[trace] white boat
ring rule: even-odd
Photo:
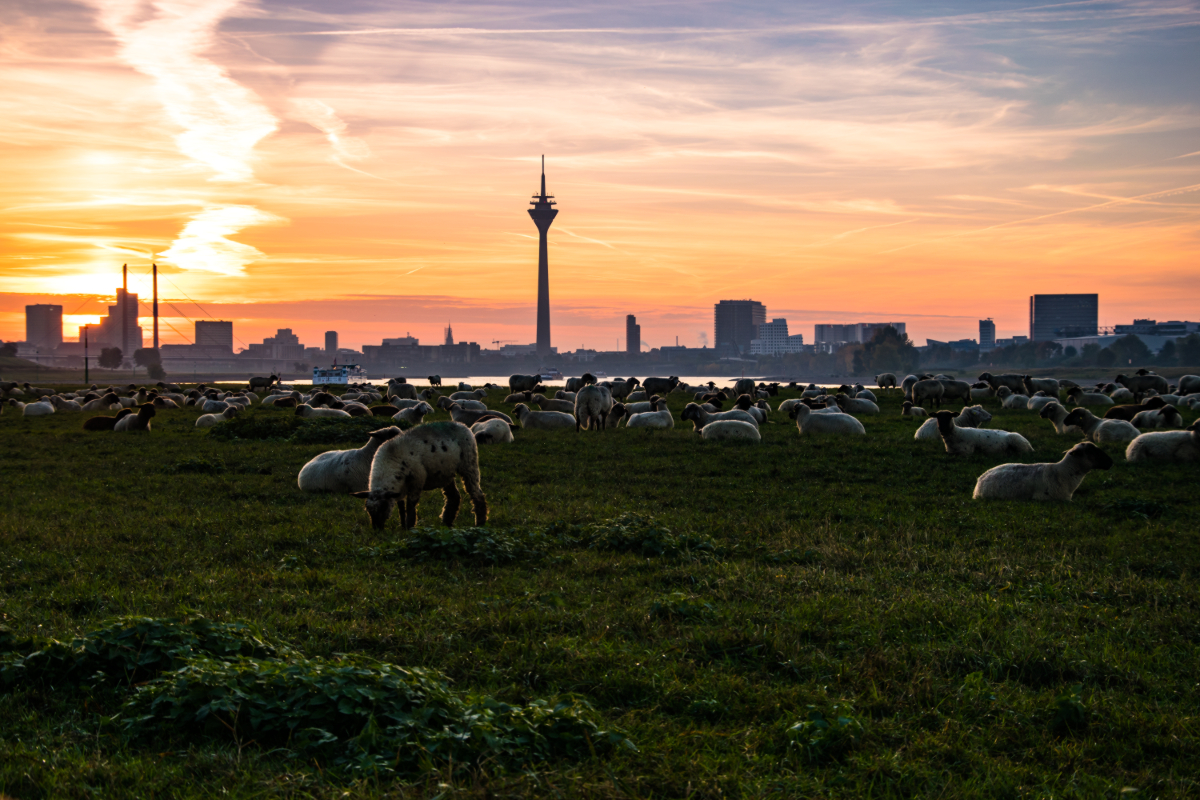
[[[565,379],[563,375],[559,370],[552,368],[547,369],[543,368],[539,373],[541,380],[548,381]]]
[[[368,378],[365,370],[357,364],[335,365],[329,368],[314,367],[313,371],[312,384],[315,386],[319,385],[334,384],[346,385],[352,383],[367,382]]]

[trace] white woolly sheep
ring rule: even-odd
[[[928,417],[927,411],[923,408],[915,406],[909,401],[903,401],[901,415],[916,418],[923,419]]]
[[[410,423],[414,425],[419,425],[425,416],[435,411],[428,403],[421,401],[415,406],[403,409],[392,416],[392,420],[398,422],[402,421]]]
[[[1002,406],[1007,409],[1028,409],[1029,397],[1022,394],[1010,394],[1004,398]]]
[[[605,430],[607,419],[613,407],[614,401],[610,390],[605,386],[593,383],[582,387],[577,391],[574,410],[577,433],[581,428],[591,430]]]
[[[74,400],[69,399],[56,395],[52,395],[49,399],[57,411],[78,412],[83,410],[81,404]]]
[[[852,414],[859,414],[876,415],[880,413],[879,407],[872,400],[854,398],[848,397],[846,394],[840,393],[835,396],[835,401],[843,413]]]
[[[1200,375],[1184,375],[1178,379],[1178,393],[1182,395],[1190,395],[1200,393]]]
[[[1107,395],[1097,392],[1086,392],[1078,388],[1073,388],[1068,391],[1068,400],[1077,406],[1107,406],[1114,405],[1115,401]],[[1132,401],[1132,397],[1128,399]]]
[[[897,386],[897,379],[895,374],[891,373],[883,373],[874,377],[877,387],[881,389],[881,390],[889,388],[895,389]]]
[[[1078,487],[1088,472],[1094,469],[1110,469],[1113,463],[1112,458],[1093,443],[1085,442],[1076,445],[1064,454],[1063,459],[1055,463],[1019,464],[1004,464],[991,469],[981,475],[972,494],[974,499],[1049,501],[1069,502]]]
[[[370,432],[366,445],[357,449],[329,451],[320,454],[313,458],[302,467],[297,478],[297,485],[301,491],[321,492],[353,493],[368,490],[373,458],[383,443],[401,435],[401,429],[393,426]]]
[[[1126,459],[1130,462],[1159,461],[1172,462],[1193,462],[1200,461],[1200,420],[1182,431],[1169,431],[1145,433],[1140,435],[1130,443],[1126,450]]]
[[[758,426],[757,419],[746,411],[737,408],[722,412],[709,412],[696,403],[687,403],[681,415],[681,420],[693,422],[695,430],[699,430],[716,421],[725,420],[737,420]]]
[[[1040,391],[1056,398],[1060,391],[1060,381],[1048,378],[1035,378],[1028,375],[1022,376],[1025,391],[1030,397]]]
[[[1064,425],[1074,425],[1081,429],[1085,436],[1092,441],[1098,443],[1123,443],[1131,441],[1139,436],[1141,432],[1128,421],[1115,419],[1099,419],[1086,408],[1079,407],[1072,410],[1064,421]]]
[[[563,413],[573,414],[574,410],[574,403],[570,401],[554,399],[550,399],[541,394],[533,394],[533,401],[543,411],[555,411]]]
[[[295,415],[307,418],[348,418],[352,415],[345,411],[340,409],[320,408],[314,408],[306,404],[301,404],[296,407]]]
[[[720,420],[711,423],[698,430],[703,441],[761,441],[759,430],[755,425],[738,420]]]
[[[936,379],[919,380],[912,386],[910,399],[915,404],[925,407],[931,402],[940,407],[944,394],[944,385]]]
[[[955,425],[964,428],[983,428],[992,418],[992,414],[979,405],[965,407],[954,419]],[[921,441],[932,441],[941,439],[936,419],[929,418],[918,428],[914,435],[914,440]]]
[[[195,423],[195,427],[200,428],[211,428],[222,422],[232,419],[236,415],[241,412],[241,408],[235,405],[227,408],[222,412],[218,414],[204,414],[197,418]]]
[[[1040,413],[1043,408],[1051,403],[1057,402],[1054,397],[1044,395],[1042,396],[1034,396],[1030,397],[1027,403],[1028,410]]]
[[[482,422],[478,422],[470,427],[478,444],[509,443],[514,441],[511,425],[503,420],[497,418],[493,418]]]
[[[964,428],[955,424],[953,412],[939,411],[935,416],[937,426],[947,452],[952,455],[969,455],[979,452],[990,455],[1011,454],[1025,454],[1033,451],[1032,445],[1021,434],[999,430]]]
[[[48,400],[43,400],[27,403],[22,403],[11,398],[9,401],[10,405],[21,410],[23,416],[31,417],[38,416],[42,416],[54,414],[56,410],[53,404]]]
[[[796,405],[789,414],[795,418],[798,431],[800,435],[806,434],[866,435],[866,430],[862,423],[854,417],[847,414],[820,414],[814,413],[806,405]]]
[[[140,431],[151,432],[151,420],[156,414],[156,409],[152,403],[146,403],[138,407],[137,413],[124,416],[115,423],[113,430],[117,432],[129,432]]]
[[[481,400],[489,394],[485,388],[477,390],[457,391],[450,395],[450,399],[453,401],[476,400]]]
[[[402,528],[409,529],[416,525],[420,495],[424,491],[442,488],[446,500],[442,515],[443,524],[453,526],[462,499],[456,483],[456,475],[462,477],[465,488],[472,501],[476,525],[483,526],[488,518],[486,498],[481,488],[477,441],[470,429],[456,422],[435,422],[417,427],[403,435],[390,439],[379,448],[372,462],[368,490],[355,492],[354,496],[365,499],[366,509],[376,530],[383,528],[394,505],[399,504]]]
[[[560,390],[555,392],[555,399],[571,401],[573,403],[576,398],[576,392],[571,392]]]
[[[626,424],[628,428],[668,429],[674,429],[674,420],[665,400],[655,396],[651,402],[652,410],[634,414],[630,416]]]
[[[524,404],[520,403],[513,407],[513,415],[518,421],[522,428],[537,430],[560,430],[569,429],[576,426],[576,419],[570,414],[554,411],[534,411]]]
[[[1070,414],[1059,402],[1052,402],[1045,405],[1039,413],[1039,416],[1050,421],[1059,435],[1072,434],[1083,434],[1082,429],[1074,425],[1066,426],[1065,421]]]
[[[855,399],[861,399],[870,401],[877,404],[878,400],[875,394],[869,390],[864,388],[856,392]]]
[[[1148,410],[1140,412],[1133,417],[1130,423],[1140,430],[1170,429],[1183,427],[1182,415],[1175,407],[1167,405],[1158,409]]]
[[[1134,403],[1137,402],[1137,397],[1134,392],[1124,387],[1120,387],[1111,391],[1107,395],[1112,402],[1116,404]]]

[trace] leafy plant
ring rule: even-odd
[[[386,556],[397,556],[421,561],[440,560],[473,561],[494,564],[539,557],[543,554],[544,546],[541,537],[508,529],[496,529],[480,527],[463,527],[459,528],[415,528],[408,538],[395,547],[379,553]]]
[[[588,529],[589,548],[597,550],[619,552],[629,552],[649,557],[674,556],[686,553],[711,555],[716,553],[716,545],[711,539],[686,535],[676,535],[653,518],[634,514],[624,514],[613,519],[594,524]]]
[[[833,705],[828,716],[812,706],[808,719],[793,725],[784,732],[788,752],[797,754],[809,763],[824,763],[840,759],[861,740],[864,734],[864,725],[852,715],[852,709],[847,703]]]
[[[1051,730],[1057,734],[1061,734],[1086,727],[1088,720],[1088,712],[1082,700],[1082,685],[1076,685],[1056,698],[1051,708],[1052,714],[1050,725]]]

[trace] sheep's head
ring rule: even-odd
[[[1061,411],[1065,410],[1058,402],[1050,402],[1043,407],[1039,413],[1039,416],[1044,419],[1052,419]]]
[[[379,490],[354,492],[353,496],[365,500],[365,508],[371,520],[372,526],[378,530],[382,530],[390,516],[392,510],[401,494],[397,492]]]
[[[1109,470],[1113,465],[1113,460],[1103,449],[1090,442],[1083,442],[1066,451],[1066,455],[1083,459],[1089,469],[1096,469]]]
[[[530,413],[530,410],[526,404],[522,403],[517,403],[513,409],[513,415],[519,419],[524,415]]]
[[[1069,426],[1083,426],[1091,415],[1085,408],[1076,408],[1069,413],[1063,421],[1064,425]]]
[[[681,414],[681,419],[686,421],[689,420],[697,420],[699,417],[700,407],[695,403],[688,403]]]
[[[1156,396],[1149,397],[1142,405],[1147,409],[1160,409],[1167,405],[1166,401],[1160,396]]]
[[[934,414],[937,424],[940,431],[949,432],[954,428],[954,413],[946,410],[940,410]]]

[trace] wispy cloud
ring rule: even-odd
[[[184,270],[195,270],[231,276],[243,275],[247,265],[263,258],[264,254],[255,247],[230,240],[228,237],[247,227],[258,225],[286,223],[283,218],[252,207],[228,205],[204,210],[193,217],[169,248],[157,254],[158,257]]]

